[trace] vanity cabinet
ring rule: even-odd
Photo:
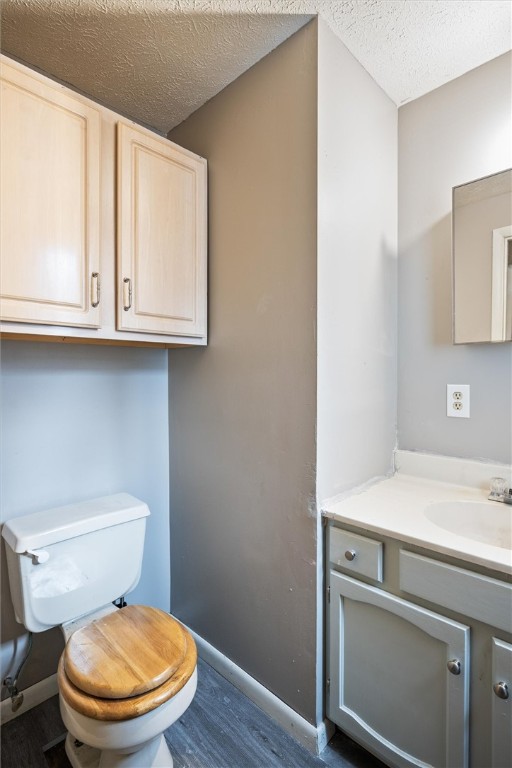
[[[1,57],[2,108],[1,113],[1,256],[0,318],[3,338],[25,338],[96,343],[172,346],[206,343],[206,160],[9,59]]]
[[[443,562],[431,552],[329,520],[327,527],[327,629],[327,717],[390,766],[434,766],[438,768],[499,768],[512,765],[512,719],[511,704],[512,674],[512,585],[478,570],[473,572],[453,561]],[[371,572],[368,552],[381,564]]]

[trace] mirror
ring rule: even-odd
[[[512,341],[512,170],[509,169],[453,188],[452,213],[453,239],[453,300],[454,304],[453,331],[454,343],[489,342]]]

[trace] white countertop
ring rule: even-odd
[[[436,552],[454,556],[470,563],[478,564],[503,573],[512,574],[512,540],[509,548],[488,544],[450,532],[432,522],[425,516],[424,511],[428,505],[438,502],[468,501],[487,502],[488,490],[409,474],[398,471],[393,477],[379,481],[365,489],[339,500],[328,500],[322,507],[322,513],[326,517],[423,547]],[[512,517],[512,506],[496,502],[489,502],[491,515],[494,504],[501,515],[505,506]]]

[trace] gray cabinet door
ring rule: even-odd
[[[509,768],[512,764],[512,645],[493,637],[492,642],[492,693],[489,693],[492,697],[492,768]]]
[[[466,768],[468,760],[469,628],[461,624],[331,570],[330,574],[329,639],[329,674],[328,717],[357,740],[392,766],[434,766],[438,768]]]

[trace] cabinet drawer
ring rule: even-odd
[[[400,550],[400,589],[411,594],[458,612],[464,615],[508,632],[512,632],[512,585],[498,580],[403,550]]]
[[[383,580],[382,570],[383,554],[383,544],[378,541],[365,537],[331,526],[330,533],[329,555],[332,565],[340,567],[356,575],[362,575],[379,582]]]

